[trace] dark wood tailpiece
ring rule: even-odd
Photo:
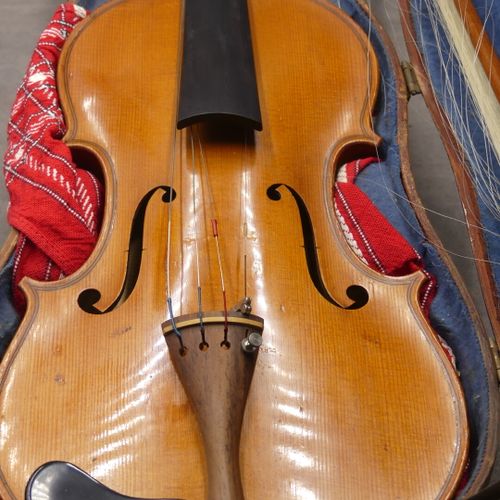
[[[239,465],[239,445],[244,411],[257,357],[258,347],[252,352],[244,352],[241,343],[251,335],[260,337],[263,329],[263,320],[253,315],[247,316],[237,312],[231,312],[228,319],[229,327],[227,339],[230,345],[224,344],[224,315],[220,312],[203,314],[203,320],[206,342],[210,347],[202,349],[201,341],[200,323],[196,315],[179,317],[175,319],[177,332],[181,334],[184,347],[183,349],[171,321],[164,323],[163,328],[172,361],[194,410],[203,438],[208,476],[208,500],[244,500]]]
[[[197,122],[212,118],[230,120],[257,130],[263,130],[259,104],[246,0],[184,0],[184,30],[183,53],[180,94],[177,126],[180,129]]]

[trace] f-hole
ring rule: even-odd
[[[126,274],[120,291],[111,305],[104,310],[99,309],[94,305],[101,299],[101,294],[99,290],[91,288],[81,292],[78,298],[78,305],[84,311],[91,314],[105,314],[113,310],[118,306],[126,301],[134,289],[140,272],[142,257],[144,226],[145,216],[148,203],[154,194],[159,190],[165,191],[161,199],[165,203],[170,203],[177,197],[174,189],[168,186],[159,186],[150,190],[141,200],[136,209],[133,219],[130,232],[126,270]]]
[[[369,295],[366,289],[359,285],[351,285],[346,290],[347,297],[353,301],[349,306],[345,307],[338,303],[330,294],[322,278],[317,251],[313,225],[309,212],[305,203],[298,193],[291,187],[285,184],[273,184],[267,190],[267,195],[271,200],[276,201],[281,200],[281,193],[278,191],[280,187],[286,188],[292,195],[298,207],[301,222],[304,244],[305,257],[310,278],[318,292],[331,304],[342,309],[353,310],[359,309],[367,304],[369,299]]]

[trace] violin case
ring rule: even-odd
[[[466,400],[470,429],[469,466],[457,498],[470,498],[482,491],[476,498],[500,498],[500,493],[487,492],[488,482],[496,482],[490,477],[497,450],[498,411],[499,400],[498,327],[498,291],[500,287],[500,267],[487,263],[499,261],[499,221],[491,216],[478,194],[482,187],[467,175],[468,150],[472,145],[461,140],[459,133],[454,132],[452,111],[458,102],[464,113],[471,113],[471,106],[467,104],[468,95],[464,95],[463,77],[458,64],[452,65],[454,90],[446,93],[440,60],[454,58],[444,29],[434,30],[435,8],[423,0],[400,0],[401,13],[406,33],[411,62],[404,70],[388,36],[374,17],[370,19],[366,5],[355,0],[333,0],[369,35],[377,55],[382,77],[374,119],[374,129],[383,140],[379,149],[380,163],[368,167],[358,176],[357,183],[398,231],[423,257],[426,270],[436,277],[439,288],[430,308],[430,321],[433,327],[452,349]],[[435,119],[456,176],[460,194],[471,221],[477,221],[470,230],[492,329],[484,326],[455,266],[444,250],[423,209],[413,181],[408,150],[408,100],[410,95],[421,91]],[[15,235],[5,245],[0,263],[3,267],[0,273],[0,336],[3,354],[14,333],[19,320],[11,304],[10,280],[13,262],[10,256]],[[494,0],[476,0],[477,11],[486,18],[485,25],[497,50],[500,54],[500,37],[494,38],[495,27],[500,28],[500,4]],[[481,152],[491,165],[490,170],[498,181],[500,171],[498,162],[484,138],[478,125],[469,139],[480,144]],[[89,10],[97,8],[104,0],[80,0],[79,4]],[[479,117],[470,115],[472,120],[479,122]],[[444,53],[436,53],[438,45]]]

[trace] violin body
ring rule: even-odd
[[[168,354],[160,325],[171,317],[167,298],[171,297],[174,317],[196,313],[198,279],[203,291],[203,311],[222,310],[219,269],[223,268],[229,308],[251,295],[254,313],[264,318],[264,335],[246,407],[240,447],[243,490],[247,499],[276,498],[447,498],[455,491],[468,454],[465,406],[456,374],[418,307],[417,292],[424,278],[421,273],[401,278],[384,277],[363,265],[347,246],[336,221],[331,193],[336,170],[342,161],[375,149],[379,140],[370,126],[377,90],[377,61],[365,35],[346,15],[325,0],[250,0],[249,10],[263,130],[250,135],[237,128],[196,125],[193,132],[175,131],[182,33],[182,2],[159,0],[111,0],[80,25],[65,46],[59,77],[60,93],[68,125],[67,144],[96,158],[102,169],[106,187],[106,212],[98,245],[86,265],[74,275],[51,285],[25,281],[29,310],[3,362],[0,374],[0,492],[2,499],[22,498],[30,475],[42,464],[56,459],[71,462],[111,488],[133,497],[205,498],[208,471],[199,426]],[[346,291],[352,284],[365,288],[370,299],[363,307],[352,309]],[[84,291],[99,290],[100,298],[92,307],[78,302]],[[217,219],[221,265],[216,250],[211,221]],[[315,231],[304,230],[308,217]]]

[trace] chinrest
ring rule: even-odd
[[[77,467],[69,463],[58,461],[53,461],[43,465],[36,470],[31,477],[26,487],[25,500],[149,500],[147,499],[140,499],[120,494],[108,488]],[[166,500],[181,500],[171,498]]]

